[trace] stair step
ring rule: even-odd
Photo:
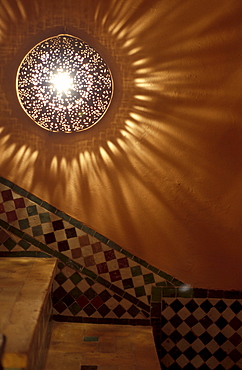
[[[46,348],[50,317],[52,313],[51,290],[56,268],[56,259],[32,258],[5,258],[0,258],[0,333],[6,336],[6,342],[2,360],[2,365],[4,369],[13,368],[18,369],[35,370],[40,369],[45,359]]]

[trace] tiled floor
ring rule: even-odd
[[[65,323],[54,322],[50,346],[45,370],[120,370],[161,370],[156,352],[151,327],[99,324]]]

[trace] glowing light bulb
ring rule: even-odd
[[[51,82],[56,90],[60,93],[64,93],[67,94],[69,90],[73,89],[73,80],[70,75],[66,72],[59,72],[58,74],[54,75],[54,76],[51,81]]]

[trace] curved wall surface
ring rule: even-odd
[[[241,210],[241,186],[242,130],[241,123],[242,73],[241,48],[242,26],[241,22],[242,6],[241,1],[162,1],[102,0],[84,1],[68,0],[39,1],[15,0],[11,3],[1,2],[0,10],[0,175],[84,223],[150,264],[184,282],[196,287],[218,289],[242,289],[241,265],[242,261]],[[114,96],[108,112],[96,126],[84,132],[69,135],[49,133],[33,123],[22,110],[16,97],[15,80],[17,69],[24,55],[36,44],[45,38],[65,32],[81,38],[99,51],[111,70],[115,86]]]

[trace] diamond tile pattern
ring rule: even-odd
[[[91,235],[89,235],[84,231],[79,228],[75,227],[69,222],[48,211],[43,207],[29,199],[18,194],[5,185],[0,184],[0,218],[25,233],[32,236],[52,249],[60,252],[67,257],[79,263],[111,283],[142,301],[146,304],[149,304],[152,285],[156,283],[167,283],[164,278],[146,268],[135,261],[124,254],[110,247]],[[14,246],[9,241],[7,248],[9,251],[14,250]]]
[[[142,310],[131,302],[98,283],[78,272],[75,272],[70,268],[59,262],[59,268],[56,275],[53,287],[53,293],[54,315],[70,316],[95,318],[124,319],[140,319],[142,320],[147,318]]]
[[[164,298],[162,301],[162,307],[160,349],[160,359],[163,367],[171,369],[199,369],[242,369],[242,300],[211,298],[207,299],[197,298],[192,299],[182,298]]]

